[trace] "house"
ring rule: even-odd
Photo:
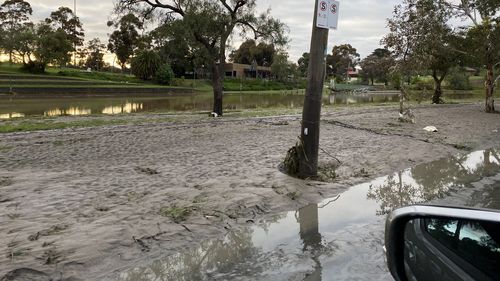
[[[226,63],[224,69],[226,77],[239,78],[267,78],[271,76],[271,68],[266,66],[259,66],[255,63],[251,65],[234,63]]]

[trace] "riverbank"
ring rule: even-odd
[[[120,272],[159,257],[197,246],[202,241],[220,236],[229,230],[258,222],[282,211],[291,210],[340,194],[352,185],[463,151],[498,146],[500,142],[500,115],[483,113],[482,104],[421,106],[415,108],[416,124],[399,123],[395,106],[370,107],[326,108],[322,117],[320,161],[323,173],[330,182],[303,181],[283,175],[278,168],[288,149],[295,144],[300,128],[300,114],[254,118],[229,116],[219,119],[209,119],[204,116],[163,121],[164,115],[129,115],[126,124],[113,124],[96,127],[2,134],[0,142],[0,236],[0,277],[16,268],[30,268],[70,280],[113,280]],[[422,129],[430,124],[440,131],[429,133]],[[63,117],[69,120],[80,121],[94,117]],[[118,120],[109,115],[106,120]]]

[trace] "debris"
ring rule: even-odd
[[[428,132],[438,132],[438,129],[434,126],[428,126],[424,128],[422,129]]]

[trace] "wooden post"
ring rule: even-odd
[[[317,26],[318,2],[322,0],[315,0],[315,12],[312,33],[310,51],[310,61],[308,71],[308,83],[304,103],[301,136],[303,151],[299,152],[299,167],[298,176],[302,178],[317,176],[320,127],[320,121],[322,101],[322,95],[326,69],[326,56],[327,50],[329,29],[319,28]]]

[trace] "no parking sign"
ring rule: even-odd
[[[338,23],[339,8],[340,4],[339,1],[331,0],[319,0],[316,17],[317,24],[315,25],[320,28],[333,29],[337,29]]]

